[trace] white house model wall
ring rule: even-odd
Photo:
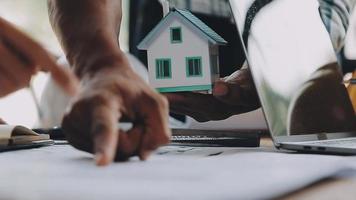
[[[195,16],[188,11],[180,10],[173,10],[150,32],[137,48],[147,50],[149,77],[150,85],[155,88],[160,92],[200,91],[211,91],[213,82],[219,77],[219,62],[219,45],[225,45],[227,42]]]
[[[178,19],[175,19],[170,23],[169,28],[165,28],[158,38],[152,44],[148,49],[148,56],[149,78],[151,86],[158,89],[161,88],[171,88],[187,86],[194,86],[211,85],[209,45],[208,41],[200,37]],[[201,57],[202,65],[202,77],[187,77],[186,66],[186,57]],[[171,79],[156,79],[156,59],[164,59],[166,58],[171,59]],[[181,29],[182,43],[171,43],[171,32],[170,28],[175,28],[180,27]]]

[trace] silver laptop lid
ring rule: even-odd
[[[244,39],[246,55],[269,127],[275,142],[302,141],[333,138],[347,137],[351,134],[342,134],[337,132],[354,131],[354,113],[345,88],[342,84],[342,76],[336,63],[337,61],[329,35],[320,17],[318,0],[229,0],[240,35],[240,39]]]

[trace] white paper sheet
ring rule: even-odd
[[[162,147],[148,162],[141,162],[135,159],[129,162],[116,164],[103,168],[95,167],[91,155],[75,150],[69,146],[54,146],[38,149],[4,153],[0,154],[1,169],[0,174],[0,199],[20,200],[25,199],[41,200],[84,199],[88,200],[95,199],[153,199],[262,199],[276,197],[301,188],[320,179],[331,176],[346,168],[344,157],[330,156],[304,155],[280,153],[258,149],[222,148]],[[355,159],[353,156],[346,159]]]
[[[4,125],[0,125],[0,139],[7,139],[11,138],[12,133],[15,128],[15,126]]]

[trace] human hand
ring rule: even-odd
[[[254,86],[250,72],[248,68],[239,70],[227,77],[222,79],[214,84],[213,94],[188,93],[173,93],[165,94],[170,103],[170,108],[172,112],[189,116],[200,122],[204,122],[214,120],[222,120],[234,115],[251,111],[260,107],[260,105],[256,90]]]
[[[129,157],[137,155],[143,160],[147,159],[150,153],[161,145],[168,144],[171,134],[168,124],[168,103],[166,99],[152,89],[136,74],[130,69],[126,57],[112,67],[108,67],[96,72],[91,78],[83,77],[83,87],[77,99],[73,102],[69,112],[65,115],[62,126],[69,142],[78,149],[95,154],[96,163],[101,166],[109,164],[114,160],[127,160]],[[125,118],[133,123],[133,128],[126,132],[118,129],[118,122]]]
[[[5,124],[7,123],[2,119],[0,117],[0,125]]]
[[[39,71],[47,71],[51,73],[54,79],[68,94],[73,95],[77,92],[78,82],[75,76],[67,69],[59,67],[49,53],[48,53],[37,43],[21,32],[8,22],[0,17],[0,97],[2,97],[21,88],[28,86],[32,76]]]

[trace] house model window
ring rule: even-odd
[[[149,80],[150,85],[158,91],[162,93],[177,92],[212,92],[213,85],[219,78],[219,46],[227,45],[227,41],[192,13],[187,10],[173,8],[147,35],[138,46],[138,49],[147,51],[147,57]]]
[[[171,60],[169,59],[157,59],[156,62],[156,78],[159,79],[166,79],[171,78]]]
[[[174,43],[181,43],[182,41],[182,32],[180,27],[173,27],[175,28],[171,28],[171,42]]]
[[[189,57],[186,59],[186,63],[187,77],[193,77],[202,76],[202,64],[201,57]]]

